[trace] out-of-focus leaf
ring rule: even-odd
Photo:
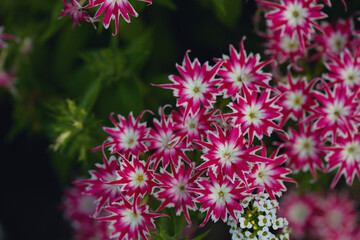
[[[210,231],[211,230],[207,231],[201,234],[194,238],[191,239],[193,240],[201,240],[205,238],[208,234]]]
[[[59,17],[61,13],[62,8],[64,7],[64,3],[63,2],[59,0],[58,2],[57,0],[52,9],[50,18],[49,23],[47,28],[42,35],[41,37],[40,35],[39,43],[42,44],[50,38],[64,25],[65,25],[66,21],[65,19],[61,19],[60,21]]]
[[[177,8],[176,4],[174,4],[173,0],[157,0],[157,4],[162,5],[169,8],[169,9],[173,10],[177,10]]]
[[[230,28],[235,28],[236,24],[240,17],[242,13],[242,2],[244,1],[224,0],[213,0],[214,4],[214,9],[217,16],[221,22]]]
[[[102,81],[103,80],[101,78],[93,79],[83,97],[81,100],[80,105],[80,107],[86,109],[86,110],[90,110],[94,104],[100,92],[102,84],[101,85]]]
[[[214,6],[217,10],[221,12],[224,17],[227,13],[227,10],[225,6],[225,0],[213,0]],[[235,2],[234,0],[233,2]]]

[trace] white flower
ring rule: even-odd
[[[253,198],[252,196],[247,196],[249,197],[244,198],[240,203],[243,208],[249,207],[248,206],[250,202]]]
[[[283,228],[284,226],[284,218],[279,218],[273,221],[273,223],[272,227],[275,231],[276,230],[280,228]]]
[[[242,233],[240,232],[242,231],[236,230],[238,231],[234,231],[232,235],[232,240],[240,240],[244,239],[244,237]]]
[[[271,218],[269,216],[265,215],[266,216],[262,215],[259,215],[258,218],[259,219],[258,224],[260,227],[264,226],[268,227],[271,226]]]
[[[239,220],[240,224],[240,227],[243,228],[252,228],[252,224],[246,219],[242,217],[241,216]]]
[[[264,240],[270,239],[269,238],[271,233],[269,232],[269,228],[267,227],[263,227],[263,229],[258,231],[258,233],[257,233],[259,237],[259,239]]]
[[[279,235],[280,239],[281,240],[289,240],[290,239],[289,234],[290,233],[287,233]]]
[[[244,234],[247,240],[249,239],[253,240],[257,240],[258,238],[255,236],[256,235],[248,231],[247,230]]]

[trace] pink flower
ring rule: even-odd
[[[176,134],[186,139],[187,145],[191,145],[194,140],[203,140],[206,135],[206,131],[213,129],[212,124],[216,121],[212,119],[216,110],[210,112],[206,108],[202,107],[196,112],[194,113],[190,111],[186,116],[184,107],[179,107],[179,112],[175,111],[171,112],[174,125],[174,129],[178,131]]]
[[[255,91],[260,89],[258,87],[269,88],[271,87],[268,84],[271,78],[271,74],[262,72],[263,67],[270,63],[270,61],[260,62],[260,55],[256,53],[255,57],[251,52],[247,57],[243,44],[245,37],[240,41],[240,49],[239,54],[231,44],[230,46],[230,57],[226,56],[223,57],[224,61],[222,66],[218,73],[219,76],[222,77],[220,84],[219,90],[223,91],[225,96],[235,99],[242,89],[244,84],[250,89]]]
[[[345,193],[331,193],[317,199],[319,200],[315,203],[317,208],[316,215],[312,219],[314,227],[314,231],[313,235],[317,235],[317,239],[333,239],[334,236],[342,236],[346,235],[355,236],[360,234],[355,232],[359,230],[358,225],[358,213],[355,207],[355,202]],[[347,238],[337,238],[340,239],[349,239]],[[358,238],[349,238],[354,240]],[[329,237],[332,233],[333,237]]]
[[[194,201],[197,195],[190,188],[196,188],[195,180],[197,180],[203,171],[199,171],[193,175],[194,171],[190,166],[185,172],[185,165],[181,163],[178,169],[171,165],[171,173],[167,172],[166,169],[161,169],[160,174],[155,174],[155,179],[161,183],[157,187],[161,190],[155,193],[156,198],[162,201],[162,202],[157,211],[159,211],[166,207],[175,207],[176,215],[180,215],[181,212],[183,212],[188,223],[191,225],[191,222],[188,210],[196,210],[197,208]]]
[[[320,48],[320,52],[318,54],[320,57],[322,54],[331,55],[339,55],[345,48],[350,46],[350,41],[352,36],[354,32],[354,25],[353,20],[350,18],[346,20],[338,20],[334,26],[331,25],[327,22],[322,22],[321,26],[323,30],[323,33],[314,35],[314,40]]]
[[[146,111],[144,111],[137,117],[136,122],[131,111],[127,121],[125,117],[118,115],[119,123],[115,121],[111,113],[110,119],[116,127],[112,128],[104,127],[104,131],[111,135],[107,140],[107,143],[98,147],[93,150],[95,151],[100,149],[103,147],[110,147],[111,154],[116,153],[120,153],[127,158],[129,157],[130,153],[136,156],[147,151],[145,144],[144,145],[149,130],[146,126],[146,123],[140,123],[140,119]]]
[[[173,165],[178,166],[181,158],[189,164],[192,164],[184,152],[189,149],[183,140],[185,138],[175,133],[174,124],[172,118],[166,117],[162,110],[161,123],[155,118],[153,122],[154,126],[155,127],[150,129],[149,136],[147,140],[149,144],[149,150],[155,150],[155,152],[149,157],[148,161],[155,161],[154,166],[155,171],[160,161],[162,161],[162,165],[165,169],[168,166],[169,162]]]
[[[291,75],[290,71],[288,71],[288,84],[279,84],[278,89],[282,94],[278,100],[277,104],[282,107],[281,113],[283,114],[279,125],[282,126],[291,118],[296,121],[301,119],[301,118],[305,117],[305,112],[308,111],[316,105],[316,103],[313,98],[312,93],[311,95],[313,85],[316,83],[316,79],[312,80],[309,85],[305,77],[296,79],[294,80]]]
[[[270,99],[270,90],[265,90],[261,93],[259,97],[256,91],[251,92],[246,88],[244,88],[244,96],[238,96],[237,103],[231,102],[228,105],[233,112],[224,115],[228,117],[232,117],[233,121],[235,125],[240,125],[241,129],[244,134],[248,134],[250,143],[252,143],[254,134],[258,139],[262,139],[264,133],[269,136],[274,129],[282,131],[282,129],[272,121],[281,117],[282,115],[280,112],[282,109],[275,104],[279,97],[279,95]]]
[[[17,90],[14,85],[15,85],[16,79],[16,77],[14,73],[10,73],[5,71],[1,71],[0,69],[0,87],[3,87],[12,93],[12,94],[16,95],[17,94]]]
[[[204,153],[201,157],[205,162],[196,168],[196,170],[205,169],[214,169],[222,174],[225,174],[227,178],[233,181],[237,175],[245,184],[248,188],[247,177],[247,173],[251,170],[251,165],[257,162],[266,162],[270,160],[265,157],[261,157],[253,154],[261,147],[254,146],[250,147],[245,146],[244,136],[241,131],[240,126],[237,126],[225,132],[217,125],[215,125],[218,132],[208,132],[208,142],[202,141],[196,141],[194,142],[205,148],[203,150]]]
[[[287,159],[287,155],[281,155],[277,157],[278,149],[272,153],[270,157],[271,161],[264,163],[255,163],[252,168],[250,174],[248,174],[249,180],[254,183],[250,186],[257,188],[257,192],[259,193],[265,190],[269,195],[271,199],[276,200],[275,194],[279,197],[281,196],[281,191],[285,192],[287,190],[283,183],[284,181],[296,183],[296,181],[286,176],[288,174],[292,172],[289,168],[281,167]],[[262,157],[267,157],[266,148],[262,141],[262,146],[261,153]]]
[[[4,31],[4,27],[2,26],[0,26],[0,49],[5,48],[9,45],[4,41],[7,40],[12,40],[17,38],[13,35],[9,34],[5,34],[3,33]]]
[[[149,228],[155,228],[154,219],[155,218],[167,215],[153,213],[149,213],[149,205],[140,205],[141,198],[134,199],[133,203],[129,202],[125,197],[121,202],[115,202],[110,206],[105,207],[105,210],[109,211],[111,215],[97,219],[100,221],[110,221],[110,226],[113,230],[110,237],[120,240],[136,240],[141,238],[144,240],[149,239],[146,237],[150,235]]]
[[[91,8],[100,5],[100,6],[96,13],[95,14],[94,18],[98,18],[101,14],[105,12],[103,20],[103,24],[106,29],[109,27],[111,19],[114,19],[115,21],[116,28],[114,36],[118,34],[119,26],[119,19],[120,15],[122,16],[125,21],[129,23],[130,21],[129,12],[133,17],[138,17],[137,13],[129,2],[128,0],[90,0],[90,4],[85,8]],[[152,4],[152,0],[137,0],[139,1],[148,2],[146,3]]]
[[[66,1],[68,0],[63,0],[63,1],[65,5],[63,8],[59,18],[62,18],[63,16],[68,15],[72,18],[73,22],[73,26],[74,28],[76,24],[79,25],[80,25],[79,20],[82,21],[89,22],[93,24],[94,20],[90,17],[86,11],[83,11],[83,8],[80,3],[76,0],[70,0],[70,2]]]
[[[298,194],[294,192],[290,192],[285,194],[280,203],[279,215],[286,218],[289,222],[289,226],[291,226],[291,233],[292,237],[299,239],[305,236],[308,230],[311,229],[312,223],[312,219],[315,213],[315,204],[313,196],[309,194],[302,196],[296,195]]]
[[[103,158],[104,164],[95,164],[99,171],[93,170],[88,171],[92,178],[85,180],[76,181],[75,184],[85,184],[86,186],[85,190],[83,190],[83,194],[90,195],[94,196],[96,200],[95,202],[96,208],[94,216],[98,215],[103,207],[111,203],[121,195],[121,191],[120,186],[116,185],[107,184],[107,182],[111,182],[117,179],[116,171],[119,169],[119,165],[117,159],[112,155],[108,161],[104,154]]]
[[[214,222],[218,221],[220,217],[226,222],[228,213],[236,220],[235,212],[239,212],[243,211],[243,209],[237,200],[244,199],[248,194],[245,187],[240,185],[240,181],[238,180],[231,182],[228,178],[224,177],[221,172],[216,175],[210,170],[208,172],[209,180],[202,179],[197,182],[200,187],[192,190],[199,194],[199,197],[194,200],[197,202],[202,203],[200,210],[201,212],[207,211],[207,213],[204,222],[199,226],[201,227],[205,225],[211,216],[211,217]]]
[[[190,51],[187,51],[182,66],[177,65],[176,67],[180,73],[181,77],[174,75],[170,75],[169,78],[174,84],[163,84],[158,86],[163,88],[174,89],[174,97],[179,97],[177,100],[177,105],[178,107],[182,106],[186,108],[185,112],[185,116],[189,113],[190,109],[194,114],[199,110],[201,105],[207,108],[211,108],[213,103],[216,101],[216,95],[219,95],[219,91],[215,86],[220,82],[214,78],[218,71],[223,61],[219,61],[214,67],[210,67],[207,61],[203,66],[196,58],[193,63],[190,60],[188,55]]]
[[[353,135],[349,133],[345,138],[340,136],[337,138],[334,146],[323,148],[329,152],[324,159],[328,162],[328,167],[327,171],[330,171],[334,169],[338,169],[337,173],[331,185],[331,188],[334,188],[342,174],[346,177],[346,181],[348,185],[352,185],[352,183],[356,174],[360,177],[360,132]]]
[[[357,90],[360,85],[360,67],[359,56],[357,52],[353,57],[349,50],[350,49],[345,49],[339,56],[333,55],[329,55],[330,62],[325,63],[325,65],[331,73],[324,74],[324,77],[328,79],[333,82],[330,84],[341,84],[353,90]]]
[[[315,179],[317,175],[316,172],[316,168],[323,170],[324,168],[323,164],[321,159],[326,155],[322,148],[323,146],[323,142],[320,138],[320,131],[312,129],[312,124],[307,124],[301,123],[296,126],[298,126],[298,132],[291,128],[289,129],[288,135],[282,134],[278,134],[284,142],[281,146],[285,151],[288,157],[288,166],[293,168],[297,172],[301,170],[306,171],[310,170]]]
[[[156,184],[153,180],[154,179],[153,170],[149,170],[149,165],[150,161],[147,161],[146,164],[142,161],[139,160],[137,156],[132,156],[132,161],[129,161],[129,159],[124,158],[121,163],[120,170],[117,170],[116,173],[118,175],[118,179],[107,182],[106,183],[114,187],[121,186],[121,190],[123,195],[131,197],[135,199],[139,196],[143,197],[147,193],[152,194],[153,189]]]
[[[282,32],[279,28],[278,30],[270,31],[266,34],[264,33],[260,33],[260,36],[266,39],[265,48],[265,54],[271,55],[271,58],[276,61],[272,63],[278,62],[281,64],[288,60],[292,63],[296,71],[302,71],[301,67],[297,66],[297,59],[306,57],[306,51],[300,50],[300,43],[298,38],[292,38],[287,34],[282,34]],[[305,39],[305,49],[310,49],[312,46]],[[277,68],[276,64],[272,64],[273,69]]]
[[[324,139],[330,131],[333,137],[331,142],[335,142],[337,134],[341,132],[345,134],[349,131],[354,131],[355,129],[353,122],[358,122],[360,116],[356,114],[357,104],[355,101],[356,93],[351,93],[343,86],[336,85],[333,92],[330,89],[327,83],[323,82],[324,90],[325,88],[325,96],[317,91],[313,91],[313,94],[317,101],[321,104],[312,110],[314,114],[307,118],[305,121],[315,120],[314,128],[322,128],[321,134]]]
[[[327,15],[320,11],[323,7],[322,5],[315,5],[313,0],[282,0],[278,3],[270,2],[261,0],[257,0],[257,2],[263,5],[274,9],[274,10],[265,14],[265,16],[267,19],[267,24],[270,30],[275,31],[273,30],[281,29],[281,37],[285,34],[289,35],[291,39],[298,38],[300,46],[301,51],[305,51],[305,45],[306,39],[310,39],[313,32],[314,34],[314,27],[321,31],[322,31],[321,27],[314,21],[320,19],[327,17]]]

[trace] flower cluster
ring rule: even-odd
[[[150,111],[144,111],[136,118],[132,112],[126,117],[117,114],[117,119],[109,115],[114,127],[104,127],[104,131],[109,135],[105,142],[95,149],[103,151],[103,164],[96,164],[97,170],[90,170],[91,178],[75,182],[86,186],[82,193],[94,197],[95,210],[93,216],[101,221],[109,222],[111,229],[111,236],[120,239],[146,239],[150,233],[150,228],[155,228],[154,218],[164,216],[161,212],[164,208],[174,208],[177,215],[184,214],[189,226],[192,222],[189,211],[200,211],[206,214],[200,227],[204,226],[210,218],[215,222],[221,219],[226,222],[230,217],[236,219],[237,214],[243,213],[242,200],[253,193],[261,194],[266,193],[274,200],[287,190],[283,182],[296,182],[287,176],[292,171],[284,166],[286,156],[275,151],[268,155],[263,135],[269,136],[275,131],[283,131],[278,124],[282,114],[278,103],[281,93],[274,90],[269,84],[271,74],[263,72],[263,67],[270,62],[261,62],[259,54],[247,54],[243,45],[244,38],[240,43],[240,52],[236,51],[234,47],[230,45],[230,56],[225,56],[221,59],[216,59],[215,66],[210,66],[208,62],[201,64],[198,59],[191,61],[187,51],[182,65],[176,65],[180,75],[170,75],[169,79],[173,83],[158,85],[163,88],[172,89],[177,100],[176,107],[166,106],[159,109],[159,118],[154,118],[151,125],[141,120],[145,113],[154,114]],[[230,100],[225,110],[215,108],[220,102],[218,95]],[[149,197],[161,203],[155,212],[148,204]],[[107,159],[105,149],[109,150],[111,157]]]
[[[86,5],[87,0],[79,0],[81,1],[74,0],[66,1],[68,0],[63,0],[65,6],[63,8],[59,18],[61,18],[66,15],[72,18],[73,22],[73,27],[80,24],[79,21],[89,22],[93,24],[97,21],[101,21],[106,29],[108,28],[112,19],[114,19],[115,23],[115,33],[112,35],[117,35],[119,30],[119,21],[120,15],[126,22],[130,23],[130,18],[129,14],[135,17],[138,17],[138,13],[134,9],[128,0],[89,0],[89,3]],[[93,8],[98,8],[94,16],[95,17],[90,17],[89,13],[86,11]],[[148,4],[152,4],[152,0],[137,0],[140,1],[147,2]],[[100,15],[104,15],[102,19],[99,19]]]
[[[147,239],[156,227],[154,218],[166,216],[163,209],[172,207],[177,215],[183,214],[188,224],[192,223],[190,211],[204,212],[200,227],[204,226],[209,220],[231,222],[234,239],[290,239],[286,220],[275,216],[277,206],[276,197],[280,197],[287,189],[284,182],[296,182],[287,175],[293,171],[310,171],[316,180],[318,171],[328,172],[338,170],[330,187],[334,188],[341,176],[345,175],[347,184],[352,185],[355,176],[360,174],[360,94],[359,90],[360,80],[359,50],[351,48],[357,37],[351,19],[338,22],[336,26],[316,22],[327,16],[321,10],[323,6],[312,0],[283,0],[279,3],[257,0],[265,12],[267,34],[262,34],[268,41],[264,46],[269,48],[272,60],[262,61],[259,54],[247,53],[244,47],[245,36],[240,42],[238,50],[230,44],[229,54],[214,59],[214,63],[202,63],[196,58],[192,61],[187,50],[181,65],[176,65],[179,74],[169,75],[170,82],[156,86],[172,90],[176,101],[176,106],[167,105],[159,109],[159,116],[146,109],[136,117],[132,112],[127,116],[109,114],[113,127],[103,127],[108,136],[104,143],[93,150],[103,150],[103,164],[96,164],[97,170],[90,170],[91,178],[76,183],[85,185],[82,194],[94,196],[95,211],[92,217],[109,224],[111,230],[110,237],[120,239]],[[117,0],[112,2],[92,0],[87,7],[101,5],[95,17],[106,11],[104,20],[118,19],[120,13],[127,19]],[[323,69],[321,73],[309,79],[297,62],[299,58],[318,61]],[[282,140],[275,145],[268,142],[276,134]],[[283,64],[290,60],[286,73],[282,73],[279,65]],[[145,114],[154,116],[152,121],[143,121]],[[318,51],[314,56],[307,55],[313,47]],[[302,213],[306,217],[312,210],[305,209]],[[271,63],[273,73],[265,72]],[[127,1],[121,1],[131,13]],[[108,160],[106,150],[112,155]],[[280,234],[278,228],[285,228]],[[158,206],[149,204],[156,201]]]
[[[251,239],[258,240],[274,240],[278,239],[283,240],[287,240],[291,238],[289,236],[290,230],[288,226],[289,224],[286,218],[280,217],[278,218],[276,215],[279,203],[275,200],[269,199],[269,194],[260,194],[255,196],[251,195],[242,200],[241,205],[245,209],[243,212],[236,215],[236,219],[233,218],[229,219],[227,223],[231,226],[230,232],[233,240]]]
[[[290,235],[297,239],[325,239],[351,239],[355,240],[360,238],[360,230],[358,220],[359,213],[356,209],[354,202],[347,194],[333,192],[325,195],[317,193],[307,193],[303,195],[299,195],[294,192],[290,192],[285,194],[281,202],[280,201],[281,207],[279,211],[279,215],[287,218],[292,230]]]

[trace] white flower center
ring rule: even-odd
[[[201,79],[196,78],[191,81],[186,82],[184,85],[186,89],[186,93],[187,93],[189,97],[196,99],[202,99],[203,97],[203,93],[205,93],[207,89],[207,84],[203,83]]]
[[[300,45],[298,40],[297,38],[291,39],[290,36],[286,35],[285,35],[281,38],[280,47],[286,52],[293,52],[298,50]]]
[[[145,174],[143,169],[135,169],[135,171],[130,173],[129,176],[131,180],[130,185],[133,186],[137,187],[141,187],[147,184],[146,183],[146,182],[148,179],[147,175]]]
[[[344,49],[347,39],[347,37],[340,34],[342,33],[338,32],[334,32],[328,39],[328,44],[330,47],[332,52],[339,53]]]
[[[303,203],[300,202],[293,205],[289,210],[289,217],[292,222],[301,224],[305,223],[310,214],[310,210],[308,206]]]
[[[345,117],[349,115],[349,107],[345,107],[343,102],[336,101],[332,104],[330,104],[328,105],[326,110],[325,111],[327,114],[328,119],[334,122],[341,122],[340,116],[343,117]]]
[[[213,202],[215,202],[219,205],[225,205],[230,199],[231,198],[230,189],[225,186],[220,186],[219,184],[215,184],[213,188],[212,186],[210,190],[212,193],[210,196]]]
[[[231,74],[230,79],[231,77],[232,82],[240,88],[242,87],[242,85],[247,83],[253,81],[253,79],[249,73],[252,70],[250,69],[246,69],[240,68],[239,66],[235,68]]]
[[[131,209],[127,209],[122,212],[123,218],[122,217],[123,221],[122,222],[130,225],[130,229],[135,230],[133,229],[137,229],[137,226],[142,222],[142,218],[143,218],[140,214],[136,213]]]
[[[246,105],[245,110],[243,114],[246,116],[244,116],[244,120],[250,124],[258,125],[262,123],[262,119],[264,118],[263,113],[263,112],[260,105],[250,105],[252,106],[247,106]]]
[[[287,94],[287,98],[285,102],[288,108],[297,111],[295,110],[300,110],[302,106],[305,102],[306,100],[306,96],[301,92],[303,91],[296,91],[294,92],[290,92]]]
[[[316,152],[315,145],[316,147],[316,143],[312,137],[301,136],[296,139],[294,144],[293,147],[294,152],[299,155],[299,157],[303,159],[315,156]]]
[[[259,185],[263,185],[265,183],[263,182],[268,182],[268,180],[270,173],[268,169],[267,169],[265,164],[258,164],[258,168],[256,173],[255,174],[256,181]]]
[[[307,9],[305,8],[303,8],[302,4],[298,4],[300,3],[296,1],[297,2],[289,3],[285,12],[284,11],[284,16],[287,21],[288,19],[288,24],[294,27],[301,25],[303,22],[304,24],[305,19],[308,15]]]
[[[359,69],[352,66],[350,66],[341,71],[341,76],[344,81],[345,84],[351,87],[354,85],[359,85],[360,83],[360,73]]]
[[[135,129],[126,129],[122,135],[120,137],[122,143],[125,148],[132,148],[138,144],[138,140],[139,138],[138,133],[133,130]]]
[[[218,152],[217,156],[220,160],[221,163],[228,166],[232,164],[237,158],[237,157],[239,154],[239,150],[235,149],[235,146],[232,144],[227,143],[229,142],[225,142],[224,144],[219,146],[218,148]]]
[[[354,163],[358,161],[360,161],[360,146],[359,142],[350,142],[345,145],[343,150],[341,152],[342,157],[347,160],[345,161],[349,163]]]

